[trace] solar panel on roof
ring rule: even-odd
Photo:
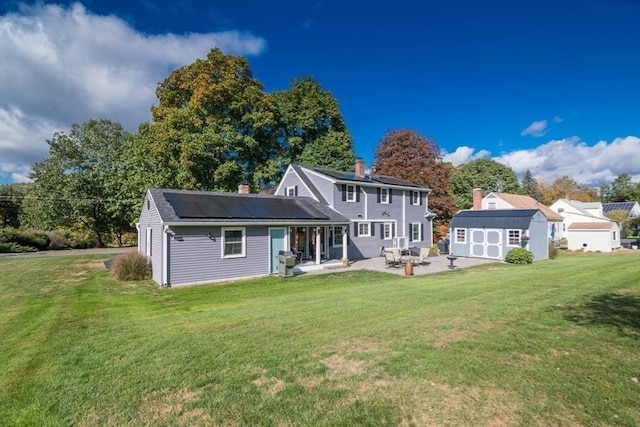
[[[226,219],[278,219],[325,220],[329,219],[326,215],[303,200],[299,199],[269,198],[265,197],[235,196],[208,194],[176,193],[165,192],[164,197],[172,207],[176,215],[181,218]]]

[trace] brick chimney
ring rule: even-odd
[[[476,210],[481,210],[482,208],[482,189],[480,188],[474,188],[473,191],[473,209]]]
[[[249,194],[250,192],[250,187],[249,185],[245,180],[238,185],[238,193],[241,194]]]
[[[365,174],[365,166],[364,161],[361,157],[356,159],[355,172],[355,176],[359,178],[364,178]]]

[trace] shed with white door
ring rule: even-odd
[[[549,241],[547,235],[548,222],[546,217],[539,209],[493,209],[491,210],[464,210],[457,213],[452,219],[450,226],[450,252],[458,256],[504,260],[507,253],[514,248],[523,247],[532,252],[535,260],[547,259]]]

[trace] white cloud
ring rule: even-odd
[[[24,176],[24,169],[48,154],[47,140],[57,131],[66,131],[72,123],[82,123],[90,119],[107,118],[122,123],[129,131],[134,131],[139,124],[150,119],[149,109],[156,101],[155,88],[172,70],[205,56],[211,48],[218,47],[226,53],[240,55],[258,55],[266,49],[266,42],[261,38],[235,31],[201,34],[177,35],[173,34],[147,35],[138,32],[123,20],[114,16],[100,16],[88,13],[81,4],[75,3],[68,8],[52,5],[21,6],[20,11],[0,16],[0,182],[19,170],[18,176]]]
[[[531,123],[528,127],[521,132],[522,137],[528,135],[536,137],[540,137],[545,135],[547,131],[547,123],[546,119],[541,121],[535,121]]]
[[[556,116],[551,120],[555,123],[560,123],[564,121],[564,119],[558,116]]]
[[[447,153],[446,151],[443,151],[443,161],[452,163],[455,166],[475,160],[481,158],[488,157],[490,154],[490,152],[486,150],[481,150],[476,152],[474,148],[469,147],[465,146],[461,146],[456,148],[455,152],[451,153]]]
[[[629,174],[634,182],[640,182],[640,138],[636,136],[630,136],[617,138],[610,142],[600,141],[593,145],[589,145],[576,136],[558,140],[552,140],[531,150],[522,150],[506,153],[493,159],[510,167],[520,176],[529,169],[535,178],[543,182],[549,183],[562,176],[567,176],[582,185],[597,185],[604,181],[612,182],[620,173],[625,172]]]

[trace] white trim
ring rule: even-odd
[[[319,201],[315,196],[314,194],[306,184],[299,174],[295,171],[291,165],[289,165],[278,186],[276,190],[275,194],[283,194],[281,193],[280,192],[281,188],[284,183],[285,179],[284,178],[290,173],[291,173],[295,174],[298,178],[299,183],[303,185],[307,190],[307,191],[310,195],[310,197],[319,202]]]
[[[237,258],[241,258],[246,257],[246,227],[221,227],[221,259]],[[241,231],[242,234],[241,239],[241,254],[235,254],[225,255],[225,231]]]
[[[389,194],[390,188],[388,187],[380,187],[380,204],[390,204],[389,199]],[[386,200],[383,200],[383,193],[386,192]]]
[[[411,232],[409,238],[410,242],[418,242],[422,241],[421,237],[422,233],[422,223],[418,222],[416,223],[410,223]],[[418,231],[418,239],[414,239],[414,226],[418,225],[416,226],[418,226],[417,233]]]
[[[359,221],[357,222],[358,226],[358,237],[371,237],[371,222],[367,221]],[[360,226],[364,224],[367,224],[367,228],[368,232],[366,233],[361,233],[361,229]]]
[[[214,226],[225,227],[241,227],[264,226],[289,226],[312,227],[350,224],[351,221],[346,222],[330,221],[320,223],[316,222],[298,222],[282,219],[274,222],[260,221],[253,222],[239,221],[232,221],[222,222],[218,221],[204,222],[205,221],[191,222],[186,221],[180,222],[168,222],[162,223],[168,226],[198,227],[203,226],[210,227]]]
[[[268,230],[268,237],[269,235],[268,246],[269,259],[268,268],[269,274],[272,274],[271,267],[271,263],[273,259],[272,247],[271,243],[272,239],[271,232],[273,230],[284,230],[284,246],[283,250],[290,251],[289,234],[289,227],[269,227]],[[275,272],[279,271],[277,267]]]
[[[162,273],[161,284],[164,286],[170,286],[169,277],[168,253],[169,239],[172,236],[167,232],[170,231],[169,226],[164,225],[163,230],[164,232],[162,236]]]
[[[145,242],[145,250],[144,254],[148,257],[152,257],[152,252],[153,244],[152,246],[153,231],[152,227],[148,226],[146,227]]]
[[[345,202],[350,203],[356,203],[357,201],[357,193],[356,193],[358,186],[354,184],[346,184],[345,189]],[[352,195],[352,199],[349,198],[349,188],[351,187],[353,188]]]
[[[383,240],[389,240],[393,239],[393,222],[389,221],[390,222],[383,222],[383,228],[382,233],[383,235],[381,236]],[[386,229],[388,225],[389,231],[389,237],[386,236]]]

